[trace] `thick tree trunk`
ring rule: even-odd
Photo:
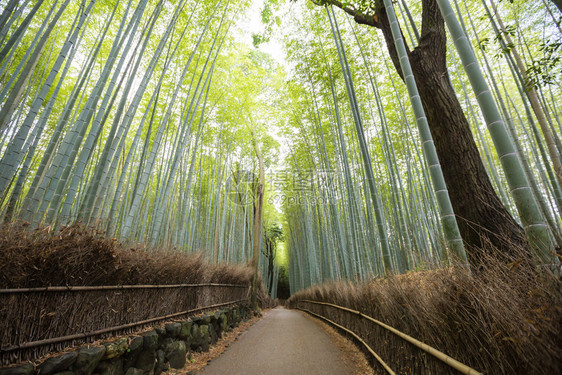
[[[435,0],[423,0],[422,33],[419,45],[409,53],[409,57],[445,178],[462,237],[465,242],[470,263],[474,265],[478,264],[478,249],[492,250],[490,244],[504,255],[509,255],[514,246],[522,246],[526,244],[524,232],[503,206],[494,190],[481,159],[467,120],[450,81],[447,70],[446,59],[446,36],[444,22]],[[396,69],[401,72],[388,20],[383,9],[378,9],[377,26],[383,31],[389,51]]]
[[[267,247],[267,251],[266,251],[268,258],[268,290],[271,294],[273,286],[274,282],[273,278],[274,276],[274,246],[275,246],[270,240],[265,243],[270,242],[266,245]]]
[[[254,236],[252,259],[251,263],[254,273],[252,280],[251,296],[250,300],[251,306],[257,313],[258,309],[257,293],[259,288],[259,281],[258,266],[259,264],[260,230],[262,226],[262,215],[263,199],[265,183],[264,160],[253,129],[251,129],[254,147],[259,163],[259,178],[255,194],[254,229]]]

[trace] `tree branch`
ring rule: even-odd
[[[368,15],[360,12],[351,6],[345,5],[341,2],[337,0],[311,0],[315,5],[319,5],[321,6],[329,4],[337,7],[341,9],[353,17],[355,22],[359,24],[362,24],[378,28],[380,28],[380,24],[376,15]]]

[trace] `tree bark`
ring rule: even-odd
[[[259,180],[257,184],[255,195],[254,228],[254,238],[252,258],[251,264],[254,271],[254,274],[252,279],[251,298],[251,307],[256,311],[258,311],[258,304],[257,297],[259,278],[258,270],[259,260],[260,231],[262,226],[262,214],[263,200],[265,181],[264,162],[253,128],[251,130],[254,148],[259,162]]]
[[[274,253],[275,249],[274,251],[276,245],[270,240],[266,238],[266,252],[268,259],[268,275],[267,279],[268,283],[268,289],[267,289],[271,294],[274,282],[273,278],[274,274],[274,260],[275,258]]]
[[[497,257],[512,254],[514,247],[526,246],[527,242],[523,230],[511,216],[502,204],[494,190],[481,159],[468,122],[456,95],[447,71],[446,54],[446,37],[444,21],[437,4],[435,0],[423,0],[422,25],[422,32],[419,44],[414,50],[408,52],[410,61],[441,165],[461,235],[466,246],[469,262],[474,266],[479,265],[479,251],[495,252]],[[343,9],[353,16],[356,22],[376,27],[382,30],[393,63],[399,75],[403,78],[388,19],[384,7],[380,6],[373,17],[355,14],[348,9]]]

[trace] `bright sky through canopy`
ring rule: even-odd
[[[264,31],[264,26],[262,22],[260,13],[263,7],[263,0],[253,0],[249,9],[237,24],[237,28],[236,32],[240,41],[248,46],[252,46],[252,34],[258,34]],[[270,40],[259,45],[259,50],[272,56],[278,64],[285,65],[286,63],[285,55],[279,42],[274,36]]]

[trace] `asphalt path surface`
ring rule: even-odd
[[[222,355],[212,361],[198,373],[202,375],[328,375],[348,374],[352,373],[342,358],[343,354],[321,327],[305,317],[303,312],[281,308],[276,308],[266,313],[263,318],[253,325],[234,342],[228,348]]]

